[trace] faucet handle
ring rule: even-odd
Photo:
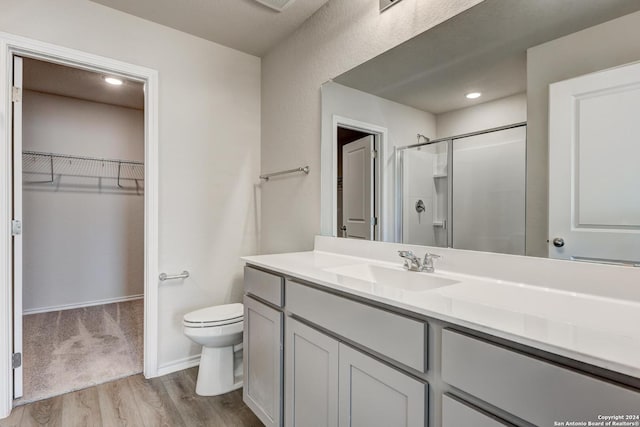
[[[398,253],[399,256],[403,258],[410,258],[415,257],[415,256],[412,251],[403,250],[399,250]]]
[[[427,252],[424,257],[424,259],[422,265],[421,271],[432,273],[435,271],[434,264],[434,259],[441,258],[441,256]]]

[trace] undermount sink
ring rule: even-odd
[[[408,271],[401,268],[386,267],[370,264],[354,264],[345,266],[324,269],[324,271],[338,275],[367,282],[414,292],[428,291],[433,289],[460,283],[458,281],[442,277],[433,273],[413,272]]]

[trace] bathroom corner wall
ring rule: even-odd
[[[527,111],[528,117],[527,140],[527,204],[526,255],[546,257],[548,254],[548,149],[548,90],[549,84],[586,74],[640,60],[640,12],[636,12],[572,34],[529,49],[527,53]],[[603,140],[603,147],[607,144]]]
[[[359,64],[401,43],[480,2],[480,0],[464,0],[453,2],[445,0],[404,0],[381,14],[378,10],[378,2],[369,0],[330,0],[294,33],[262,58],[262,146],[261,171],[268,172],[309,164],[311,171],[308,176],[295,176],[266,183],[261,186],[261,249],[263,253],[309,250],[313,248],[313,236],[320,231],[320,149],[321,115],[320,88],[323,83]]]

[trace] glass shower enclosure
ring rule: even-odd
[[[525,251],[526,136],[526,124],[522,123],[504,127],[396,148],[396,239],[403,243],[523,255]]]

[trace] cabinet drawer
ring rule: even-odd
[[[447,395],[443,395],[442,408],[442,427],[459,427],[463,426],[484,427],[504,427],[510,425],[501,422]]]
[[[287,309],[298,316],[329,330],[354,342],[421,372],[426,372],[427,366],[426,359],[427,325],[422,322],[360,303],[287,280],[286,284],[287,300]]]
[[[598,421],[598,415],[609,414],[637,414],[640,407],[640,392],[620,386],[496,345],[449,330],[444,330],[442,337],[442,376],[444,381],[457,388],[473,395],[530,423],[541,426],[554,425],[554,421],[578,420],[583,421]]]
[[[284,301],[283,295],[284,283],[284,279],[280,276],[260,270],[245,265],[244,272],[244,280],[245,292],[253,295],[282,308]]]

